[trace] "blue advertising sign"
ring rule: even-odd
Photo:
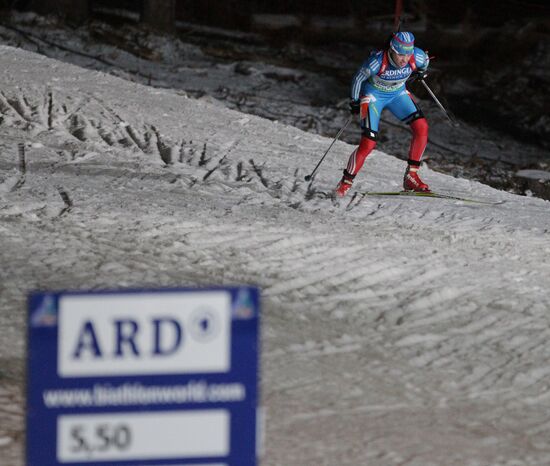
[[[43,292],[31,294],[29,298],[27,417],[27,466],[78,465],[131,465],[256,466],[259,345],[259,292],[251,286],[202,289],[112,291],[92,292]]]

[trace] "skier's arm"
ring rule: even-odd
[[[425,79],[427,75],[427,71],[430,61],[428,53],[425,51],[415,47],[414,52],[417,69],[414,74],[415,74],[415,78]]]
[[[352,81],[351,92],[351,102],[358,106],[358,104],[363,83],[371,77],[377,74],[379,70],[381,65],[381,61],[379,57],[380,53],[376,54],[372,54],[369,58],[360,68],[355,75]]]
[[[417,68],[420,71],[426,72],[429,65],[430,60],[427,52],[423,50],[417,48],[416,47],[414,51]]]
[[[371,72],[368,66],[363,65],[357,72],[354,77],[352,82],[351,93],[351,101],[358,101],[360,97],[360,94],[363,83],[371,76]]]

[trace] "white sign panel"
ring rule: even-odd
[[[230,437],[229,433],[230,415],[227,410],[209,410],[205,411],[159,413],[119,413],[84,415],[67,415],[59,416],[57,426],[57,449],[58,461],[62,463],[136,460],[181,458],[197,458],[203,456],[228,456]]]
[[[182,294],[149,294],[145,293],[121,295],[70,295],[60,297],[59,305],[58,373],[61,377],[92,376],[208,373],[221,373],[230,371],[231,319],[231,295],[225,291],[209,291],[204,293]]]

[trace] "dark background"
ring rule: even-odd
[[[434,56],[431,81],[460,118],[502,130],[519,139],[550,149],[550,124],[544,120],[550,109],[547,89],[550,85],[550,2],[543,0],[487,0],[483,1],[403,0],[402,29],[415,32],[419,44]],[[346,58],[358,64],[366,52],[365,45],[381,45],[393,28],[396,3],[392,0],[298,0],[163,0],[152,0],[158,4],[172,5],[176,21],[262,33],[273,42],[282,46],[291,42],[338,47],[350,53],[342,44],[357,46],[357,55]],[[33,9],[45,13],[58,13],[73,21],[83,21],[95,18],[114,21],[121,21],[98,10],[118,8],[143,15],[147,0],[0,0],[3,6],[24,10]],[[292,16],[293,25],[268,30],[257,21],[257,16],[267,14]],[[178,34],[178,28],[165,27],[168,23],[160,21],[155,26]],[[328,27],[320,28],[313,20],[323,18]],[[422,30],[414,30],[419,22],[423,25]],[[456,86],[457,82],[466,82],[468,86]],[[154,15],[163,15],[158,8]],[[342,75],[349,78],[347,69]],[[381,30],[381,22],[387,27]]]

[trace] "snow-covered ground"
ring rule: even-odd
[[[89,289],[131,287],[163,287],[243,283],[259,285],[263,291],[262,392],[267,414],[264,466],[355,465],[459,466],[550,465],[550,329],[549,252],[550,204],[544,200],[515,196],[474,182],[423,169],[422,173],[433,189],[479,199],[505,201],[498,205],[478,205],[449,200],[352,196],[363,190],[399,190],[406,163],[384,152],[374,152],[349,197],[336,201],[322,194],[333,189],[353,147],[341,141],[336,144],[311,185],[303,180],[332,140],[289,126],[231,110],[216,102],[191,98],[171,90],[156,89],[3,45],[0,49],[0,390],[0,457],[7,466],[22,465],[26,293],[36,289]]]

